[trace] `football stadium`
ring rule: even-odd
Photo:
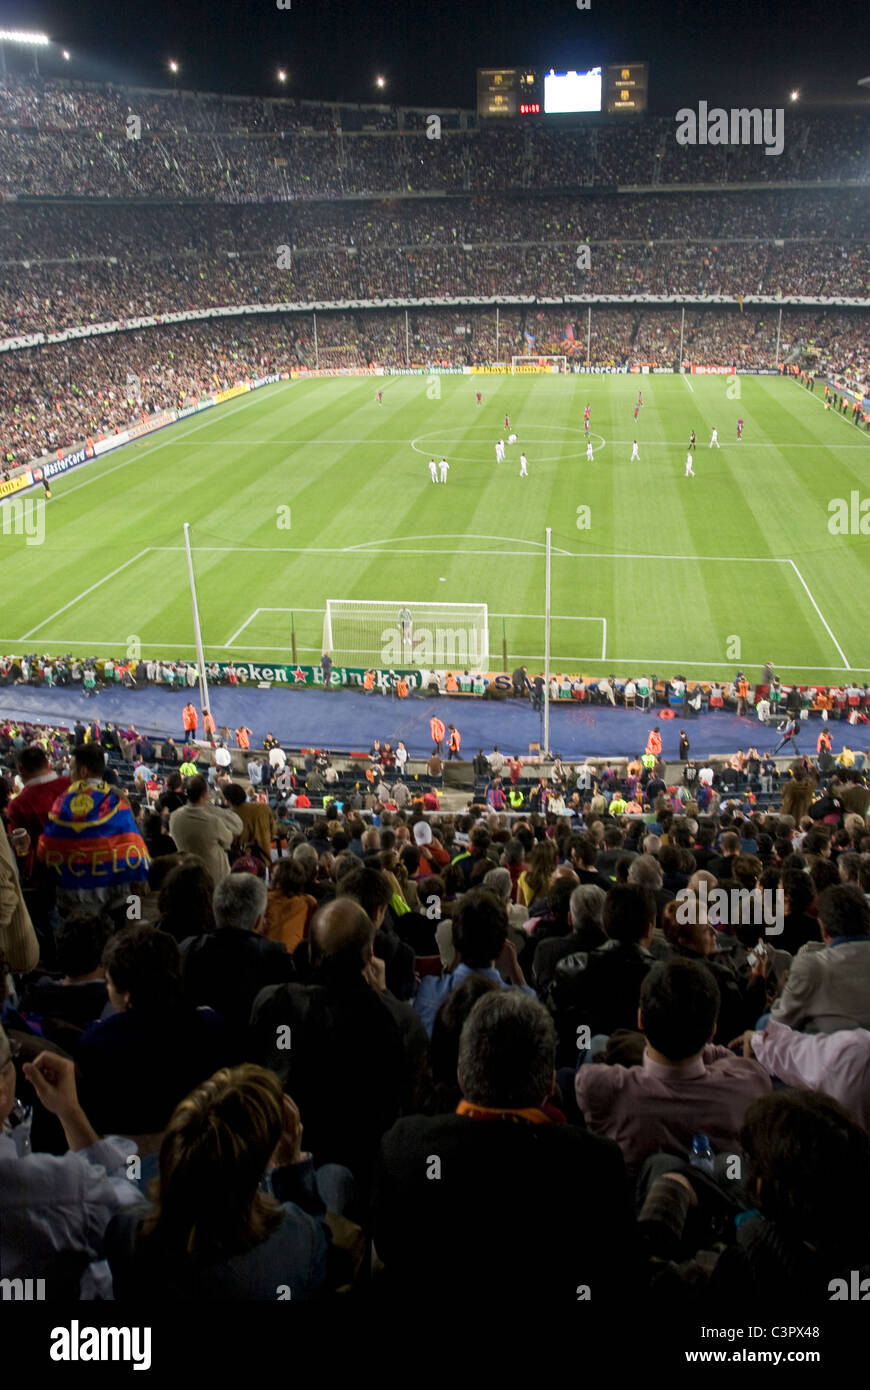
[[[870,1297],[870,215],[870,96],[831,35],[797,32],[795,68],[818,62],[807,93],[782,54],[772,74],[722,73],[705,45],[688,80],[653,25],[627,44],[616,20],[541,12],[551,67],[512,0],[503,20],[526,68],[483,34],[463,44],[461,6],[434,76],[420,36],[297,15],[288,4],[222,43],[180,10],[177,58],[152,34],[135,57],[102,0],[85,0],[79,52],[60,17],[0,33],[0,1294],[27,1318],[21,1364],[116,1360],[160,1373],[179,1304],[302,1303],[238,1327],[238,1346],[172,1355],[185,1369],[226,1368],[255,1335],[266,1354],[348,1317],[422,1326],[420,1315],[569,1310],[585,1345],[607,1355],[629,1308],[668,1366],[717,1360],[835,1365],[858,1323],[836,1304]],[[293,22],[300,73],[276,65]]]

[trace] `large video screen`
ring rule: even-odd
[[[586,72],[547,73],[544,77],[544,110],[546,114],[582,112],[600,112],[602,104],[602,68],[598,66]]]

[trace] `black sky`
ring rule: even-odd
[[[290,73],[286,94],[320,99],[379,100],[373,80],[380,71],[388,78],[387,98],[406,104],[474,107],[476,67],[496,65],[579,69],[609,61],[649,61],[651,111],[665,115],[704,99],[716,105],[784,105],[791,87],[799,88],[804,109],[831,104],[870,105],[870,91],[857,89],[857,79],[870,74],[867,0],[848,0],[814,9],[784,0],[669,0],[656,6],[651,0],[591,0],[590,10],[577,10],[575,0],[496,0],[483,6],[470,0],[426,0],[413,4],[384,0],[290,0],[291,9],[279,9],[275,0],[135,0],[81,0],[75,6],[55,0],[0,0],[0,27],[42,29],[74,55],[70,64],[43,57],[43,71],[153,86],[171,85],[166,63],[173,56],[181,63],[180,87],[273,96],[281,90],[274,75],[281,65]]]

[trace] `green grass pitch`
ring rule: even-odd
[[[769,658],[785,676],[834,684],[848,671],[870,672],[870,549],[866,536],[831,534],[829,502],[870,492],[870,439],[793,382],[773,377],[590,376],[522,375],[319,379],[277,384],[233,400],[55,480],[41,545],[1,530],[0,579],[4,596],[0,651],[120,655],[136,637],[145,655],[193,656],[192,620],[181,525],[190,521],[205,649],[208,659],[290,661],[290,611],[294,612],[299,661],[319,659],[326,598],[488,603],[491,665],[499,667],[503,624],[510,660],[539,665],[544,653],[545,527],[552,527],[552,670],[606,674],[651,672],[728,678],[739,665],[751,675]],[[507,412],[518,438],[502,464],[494,456]],[[451,462],[447,486],[431,484],[429,454]],[[582,411],[590,403],[594,461],[587,462]],[[696,429],[695,479],[684,473],[690,429]],[[519,450],[528,454],[529,477],[520,477]],[[639,389],[645,401],[636,425],[632,413]],[[743,442],[735,441],[739,416],[745,421]],[[722,448],[708,447],[714,424]],[[641,461],[629,461],[637,437]]]

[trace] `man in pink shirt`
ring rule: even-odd
[[[769,1073],[787,1085],[821,1091],[841,1104],[856,1124],[870,1135],[870,1031],[862,1028],[843,1029],[829,1034],[809,1034],[800,1032],[771,1019],[762,1031],[749,1030],[742,1035],[744,1057],[756,1057]]]
[[[647,1156],[664,1151],[683,1158],[690,1153],[693,1134],[707,1135],[714,1153],[740,1153],[739,1134],[745,1111],[752,1101],[772,1090],[769,1075],[757,1061],[737,1057],[730,1049],[710,1044],[715,1033],[720,1000],[718,986],[711,972],[700,962],[678,959],[654,965],[641,984],[638,1025],[647,1038],[643,1064],[635,1067],[594,1063],[579,1067],[575,1080],[577,1103],[591,1131],[618,1142],[630,1172],[636,1173]]]

